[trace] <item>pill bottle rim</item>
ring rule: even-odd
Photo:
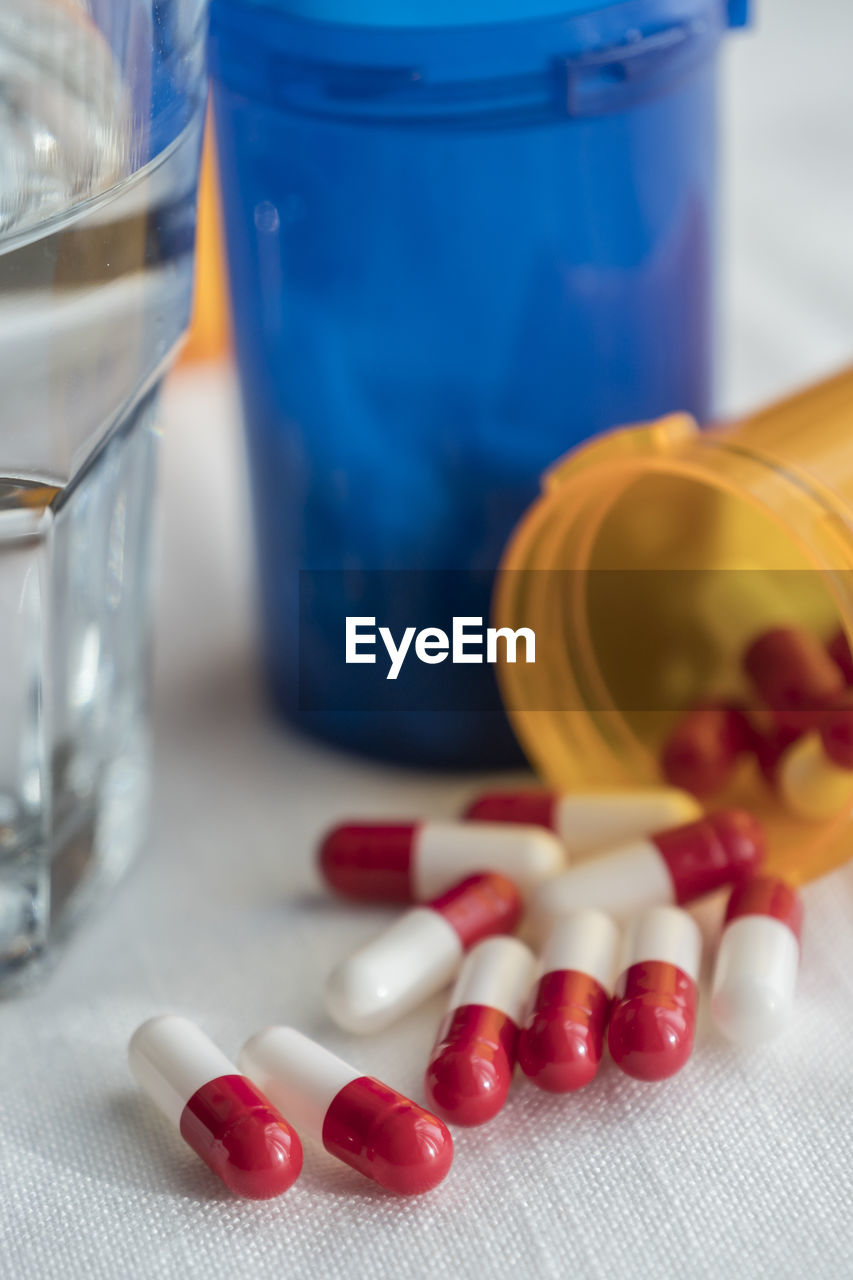
[[[677,415],[659,422],[612,432],[574,450],[543,477],[543,492],[521,520],[508,544],[496,581],[492,615],[497,626],[529,625],[549,634],[547,592],[531,570],[568,570],[583,579],[600,522],[633,482],[652,476],[668,476],[691,481],[749,504],[775,528],[800,561],[816,571],[849,639],[853,637],[853,533],[842,502],[810,477],[742,447],[737,427],[701,432],[687,415]],[[549,785],[561,791],[660,784],[656,755],[641,743],[609,696],[581,618],[565,645],[553,646],[534,665],[499,663],[498,678],[507,714],[531,764]],[[769,866],[797,884],[842,863],[849,855],[849,811],[828,822],[812,826],[790,820],[793,836],[775,857],[772,840]]]

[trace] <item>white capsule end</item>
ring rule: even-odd
[[[712,987],[711,1012],[715,1024],[728,1039],[742,1047],[752,1047],[775,1038],[783,1029],[793,1006],[799,960],[799,943],[787,925],[771,917],[755,915],[741,917],[729,923],[723,932],[715,964]]]
[[[737,987],[720,990],[712,997],[711,1010],[715,1025],[728,1040],[744,1048],[752,1048],[776,1038],[782,1030],[791,1013],[792,1000],[780,997],[780,993],[759,982],[743,981]]]
[[[601,911],[593,908],[580,908],[556,919],[544,945],[541,956],[541,973],[570,970],[587,974],[612,995],[620,940],[619,930],[613,919]]]
[[[456,972],[463,954],[460,940],[450,925],[436,912],[427,908],[416,908],[408,912],[386,931],[334,969],[328,980],[325,993],[326,1009],[333,1021],[344,1030],[354,1034],[370,1034],[380,1031],[449,984]]]
[[[199,1027],[185,1017],[168,1014],[153,1017],[145,1022],[134,1032],[128,1047],[128,1058],[131,1071],[138,1083],[175,1126],[179,1126],[183,1108],[196,1091],[210,1081],[236,1072],[234,1065]]]
[[[482,940],[465,956],[447,1007],[451,1010],[470,1005],[478,1005],[497,1009],[520,1026],[536,972],[536,960],[529,948],[519,940],[511,936],[499,936]]]
[[[330,975],[325,988],[325,1007],[331,1019],[342,1029],[352,1034],[370,1034],[378,1032],[393,1021],[394,1009],[389,1010],[381,977],[370,964],[354,957],[337,966]]]
[[[556,828],[572,859],[615,847],[636,839],[698,820],[702,815],[702,808],[696,799],[684,790],[671,787],[651,787],[643,789],[570,794],[561,798],[557,803]]]
[[[571,868],[562,874],[540,885],[533,895],[530,908],[531,931],[542,943],[559,917],[581,908],[596,908],[621,921],[653,904],[672,902],[674,895],[672,879],[656,846],[644,839],[627,844],[616,850],[600,854]]]
[[[419,829],[415,842],[412,870],[415,897],[421,901],[429,901],[466,876],[480,872],[497,872],[510,878],[525,895],[541,883],[565,869],[567,860],[564,846],[554,834],[540,827],[488,822],[428,822]]]
[[[817,822],[827,821],[846,811],[853,803],[853,771],[841,769],[827,757],[818,734],[808,734],[788,748],[778,765],[777,784],[780,797],[788,810],[801,820]]]
[[[239,1067],[288,1119],[302,1136],[321,1142],[326,1113],[337,1094],[361,1073],[317,1043],[290,1027],[272,1026],[254,1034],[244,1045],[238,1058]]]
[[[701,958],[701,934],[695,921],[685,910],[674,906],[656,905],[647,908],[630,919],[623,934],[620,964],[620,971],[623,975],[633,964],[654,962],[671,965],[679,969],[694,981],[698,981]]]

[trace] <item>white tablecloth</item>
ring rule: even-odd
[[[805,958],[796,1020],[777,1045],[747,1056],[732,1052],[703,1022],[694,1059],[681,1076],[658,1088],[631,1082],[610,1067],[580,1096],[550,1099],[521,1082],[493,1125],[456,1135],[457,1159],[445,1185],[420,1201],[396,1202],[315,1148],[307,1148],[304,1177],[275,1203],[238,1202],[225,1192],[133,1087],[126,1068],[125,1042],[137,1022],[169,1008],[198,1019],[230,1054],[258,1026],[285,1019],[320,1037],[359,1067],[417,1095],[441,1001],[378,1038],[354,1042],[332,1030],[321,1011],[322,980],[337,956],[371,934],[385,917],[378,910],[351,911],[321,895],[312,867],[314,838],[340,814],[452,814],[473,784],[382,769],[288,736],[262,710],[252,654],[249,553],[233,384],[212,371],[177,377],[166,411],[164,571],[159,619],[154,833],[148,851],[102,916],[90,922],[41,992],[0,1008],[0,1277],[135,1280],[374,1276],[735,1277],[841,1277],[853,1274],[853,867],[808,888]],[[725,86],[723,401],[739,409],[843,362],[853,345],[853,74],[853,7],[848,0],[773,0],[762,5],[761,33],[731,38]],[[717,914],[710,906],[701,915],[710,936]]]

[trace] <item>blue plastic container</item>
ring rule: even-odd
[[[573,444],[604,428],[680,410],[707,417],[711,369],[716,57],[723,29],[746,19],[741,0],[627,0],[617,3],[492,0],[356,4],[354,0],[213,0],[211,59],[233,307],[253,488],[267,667],[276,704],[304,727],[346,746],[408,762],[454,767],[493,767],[518,758],[488,666],[409,664],[398,682],[385,681],[385,668],[344,665],[344,615],[369,615],[398,635],[407,626],[447,626],[451,614],[488,615],[489,580],[512,526],[535,495],[542,470]],[[446,25],[421,26],[428,13]]]

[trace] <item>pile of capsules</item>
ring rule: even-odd
[[[481,1125],[497,1115],[507,1099],[516,1066],[535,1086],[555,1094],[574,1092],[593,1081],[607,1046],[615,1066],[640,1081],[660,1081],[677,1073],[692,1054],[702,937],[685,904],[727,886],[730,892],[713,968],[710,1011],[720,1031],[737,1045],[756,1045],[778,1033],[792,1008],[799,961],[802,905],[792,886],[760,871],[766,843],[759,819],[743,809],[725,808],[704,815],[699,802],[725,787],[746,750],[796,813],[826,816],[828,792],[853,795],[853,664],[845,642],[825,647],[808,634],[788,627],[760,635],[743,658],[761,705],[746,708],[708,703],[686,714],[662,748],[661,771],[672,785],[642,790],[563,795],[541,790],[493,793],[479,797],[459,821],[340,825],[325,836],[319,851],[319,869],[332,890],[350,899],[408,905],[392,926],[333,969],[325,989],[328,1014],[344,1030],[363,1035],[381,1030],[454,982],[425,1072],[424,1091],[432,1112],[356,1069],[291,1027],[270,1027],[248,1039],[235,1067],[194,1024],[173,1014],[149,1020],[135,1032],[129,1048],[132,1073],[199,1156],[238,1194],[263,1199],[287,1190],[301,1172],[301,1133],[374,1182],[403,1196],[426,1192],[440,1183],[450,1168],[454,1146],[446,1123]],[[791,764],[805,742],[810,764]],[[513,935],[522,918],[529,945]]]
[[[853,801],[853,657],[845,634],[839,630],[826,645],[807,630],[791,627],[770,629],[758,636],[743,654],[742,668],[755,694],[753,704],[721,701],[703,703],[692,710],[677,724],[661,753],[661,768],[664,779],[706,801],[725,790],[742,764],[753,759],[770,790],[794,817],[808,821],[827,821],[849,810]]]
[[[143,1023],[130,1043],[132,1073],[195,1151],[238,1194],[264,1199],[290,1187],[302,1167],[300,1134],[392,1192],[411,1195],[428,1191],[445,1178],[454,1148],[445,1122],[477,1126],[496,1116],[506,1100],[516,1064],[534,1084],[555,1094],[577,1090],[594,1079],[606,1042],[616,1066],[640,1080],[664,1080],[686,1064],[693,1042],[701,943],[698,926],[680,905],[725,885],[733,885],[714,971],[712,1011],[721,1029],[737,1041],[756,1042],[776,1032],[792,1002],[798,964],[801,909],[797,894],[779,879],[755,875],[763,853],[762,828],[749,813],[731,809],[696,818],[696,804],[685,792],[663,788],[646,791],[564,796],[535,792],[482,796],[462,822],[339,826],[324,839],[319,857],[329,885],[353,899],[414,903],[388,929],[333,970],[326,989],[327,1010],[338,1026],[355,1033],[380,1031],[456,979],[425,1074],[425,1096],[437,1115],[359,1071],[291,1027],[269,1027],[246,1042],[235,1066],[190,1021],[170,1014]],[[532,933],[542,941],[539,957],[513,934],[527,900]],[[567,870],[567,847],[579,862]]]

